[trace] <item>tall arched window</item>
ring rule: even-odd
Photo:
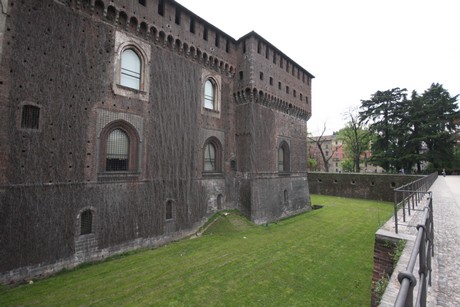
[[[290,170],[290,159],[289,148],[288,144],[284,141],[282,141],[278,149],[278,172],[289,172]]]
[[[216,105],[215,96],[216,91],[215,87],[216,87],[215,83],[210,79],[207,79],[205,83],[204,90],[204,107],[207,109],[215,110],[216,109]]]
[[[204,160],[204,171],[216,171],[216,150],[215,146],[211,143],[207,143],[205,147]]]
[[[142,66],[141,60],[138,54],[132,49],[127,49],[123,51],[121,59],[121,73],[120,84],[124,86],[138,90],[140,90],[141,80],[141,64]]]
[[[205,172],[221,172],[222,148],[219,141],[216,138],[212,137],[207,140],[204,147],[204,151],[203,170]]]
[[[123,130],[119,129],[114,129],[109,135],[107,140],[106,153],[106,171],[128,171],[129,151],[129,139],[127,134]]]

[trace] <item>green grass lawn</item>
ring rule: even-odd
[[[255,226],[234,212],[220,215],[201,237],[172,243],[160,248],[137,252],[117,257],[95,265],[88,265],[70,272],[61,273],[54,277],[13,288],[0,287],[0,306],[24,305],[69,306],[86,305],[117,306],[121,305],[226,306],[368,306],[370,302],[374,233],[392,214],[392,204],[388,203],[316,195],[312,195],[312,203],[324,205],[322,209],[316,210],[265,226]]]

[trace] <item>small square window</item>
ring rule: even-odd
[[[32,129],[39,129],[40,108],[35,106],[29,105],[24,105],[22,109],[21,124],[21,128]]]

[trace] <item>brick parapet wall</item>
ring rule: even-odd
[[[378,306],[379,300],[377,293],[375,292],[376,284],[383,278],[389,279],[393,272],[394,268],[396,264],[393,256],[396,248],[397,243],[400,241],[400,238],[383,236],[377,233],[375,239],[374,245],[373,268],[372,283],[371,302],[371,306]]]
[[[394,201],[394,189],[401,186],[421,178],[421,176],[411,175],[389,174],[348,173],[331,173],[309,172],[308,179],[310,193],[315,194],[336,196],[343,197],[369,199],[381,201]]]

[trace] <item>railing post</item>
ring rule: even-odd
[[[411,213],[410,203],[408,199],[406,199],[407,197],[407,192],[405,191],[403,192],[404,202],[407,202],[408,214],[410,217]]]
[[[398,205],[397,198],[397,192],[398,191],[394,190],[394,210],[395,226],[395,233],[398,233],[398,219],[397,210],[398,212],[397,203]]]
[[[402,209],[403,207],[403,221],[406,222],[406,217],[405,202],[404,197],[405,195],[403,191]]]
[[[417,299],[422,307],[426,306],[426,290],[427,292],[426,283],[426,273],[427,269],[426,256],[427,251],[426,246],[426,237],[427,223],[429,223],[429,218],[428,216],[426,221],[425,219],[423,226],[422,224],[417,225],[417,230],[422,232],[422,238],[420,242],[419,255],[419,274],[420,286],[419,292],[421,297]]]

